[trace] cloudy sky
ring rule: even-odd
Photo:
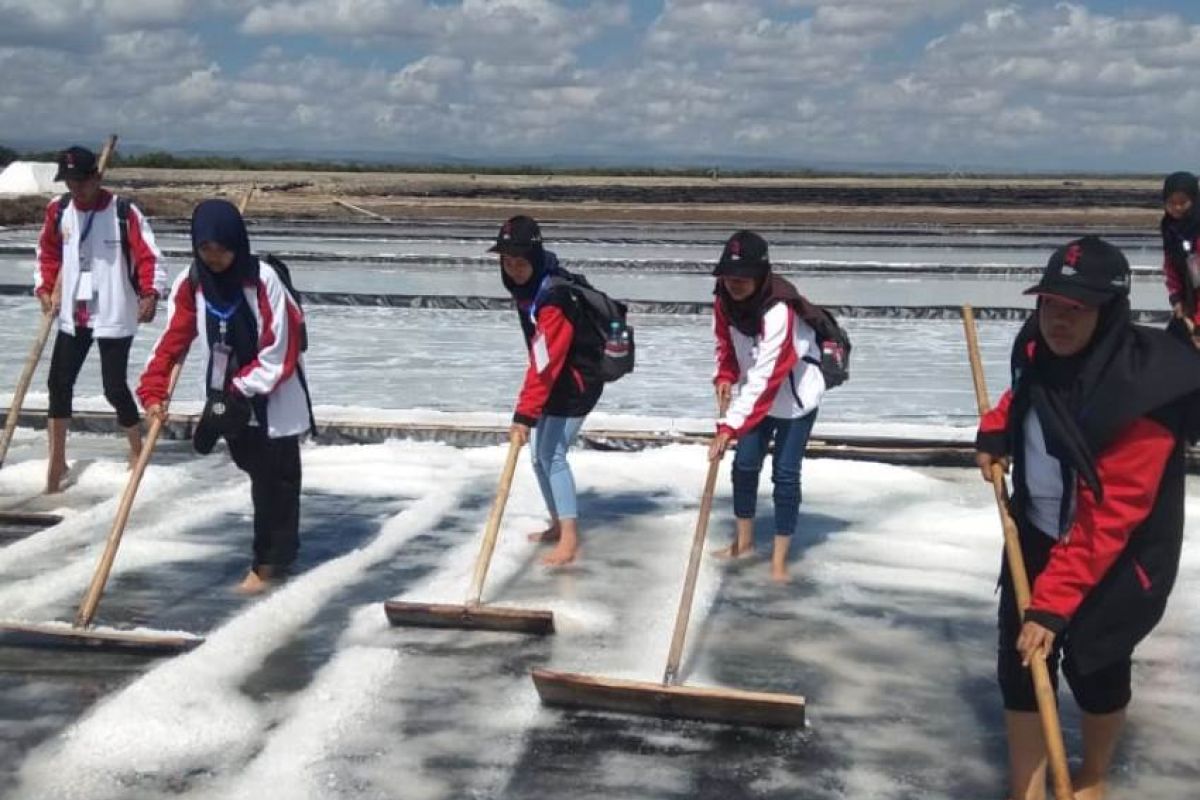
[[[782,158],[800,165],[916,163],[936,169],[1075,169],[1159,171],[1200,166],[1200,2],[1193,0],[1079,0],[1063,3],[987,0],[219,0],[0,0],[0,143],[96,141],[111,128],[131,145],[238,152],[270,147],[316,153],[377,152],[505,159],[567,156],[635,162]]]

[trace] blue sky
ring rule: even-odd
[[[936,171],[967,169],[1141,171],[1196,168],[1200,131],[1186,110],[1200,106],[1200,4],[1178,0],[1134,3],[1094,0],[1063,3],[968,0],[233,0],[0,0],[0,143],[91,141],[115,129],[127,144],[170,149],[233,152],[279,151],[537,161],[566,157],[610,163],[772,163],[814,167],[913,165]]]

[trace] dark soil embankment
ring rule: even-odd
[[[421,195],[429,198],[473,200],[505,200],[536,203],[689,204],[865,206],[881,206],[987,208],[1033,207],[1044,208],[1132,208],[1156,206],[1157,197],[1137,189],[1105,188],[1006,186],[822,186],[723,185],[715,183],[711,186],[542,185],[538,186],[451,186],[427,190]]]

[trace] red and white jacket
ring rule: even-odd
[[[308,398],[298,373],[302,365],[300,330],[303,314],[274,269],[261,260],[258,281],[244,287],[245,298],[257,321],[259,349],[255,360],[242,366],[232,380],[233,388],[246,397],[267,396],[268,434],[272,439],[301,434],[310,429]],[[144,408],[166,400],[171,367],[186,356],[193,340],[198,337],[204,348],[204,364],[209,360],[203,288],[190,280],[190,270],[184,270],[176,279],[170,291],[167,327],[155,344],[136,392]],[[200,384],[200,398],[206,397],[203,378]]]
[[[767,416],[785,419],[800,418],[817,410],[826,387],[819,365],[821,354],[815,331],[785,302],[776,303],[763,314],[758,335],[749,338],[726,319],[719,302],[713,302],[716,368],[714,383],[730,382],[738,389],[724,417],[718,421],[718,431],[738,436],[753,428]]]
[[[1177,437],[1161,423],[1147,416],[1133,421],[1109,446],[1095,456],[1095,467],[1105,496],[1100,501],[1085,481],[1077,476],[1072,487],[1058,486],[1058,491],[1074,491],[1074,513],[1069,527],[1053,547],[1048,565],[1033,581],[1029,617],[1057,629],[1072,619],[1084,599],[1102,580],[1129,545],[1131,537],[1154,510],[1159,498],[1159,489],[1170,457],[1177,446]],[[1040,496],[1053,506],[1053,487],[1028,485],[1030,481],[1058,472],[1058,461],[1030,438],[1041,434],[1022,422],[1025,462],[1023,472],[1030,496]],[[996,407],[982,417],[978,440],[998,442],[1010,424],[1012,389],[1007,390]],[[1144,590],[1150,590],[1151,580],[1145,569],[1135,561],[1132,569]],[[1044,465],[1029,464],[1032,458],[1050,459],[1054,464]],[[1053,538],[1057,531],[1042,531]],[[988,453],[1000,449],[985,446]]]
[[[61,304],[58,322],[60,331],[74,336],[77,322],[90,327],[97,338],[122,338],[134,336],[138,325],[138,295],[130,281],[122,250],[115,195],[102,189],[94,208],[80,208],[71,200],[61,213],[61,230],[58,224],[60,198],[53,199],[47,206],[38,245],[35,275],[35,295],[46,295],[53,291],[60,274],[62,278]],[[130,205],[128,231],[130,255],[134,262],[142,295],[162,295],[166,287],[166,276],[156,241],[143,213],[136,206]],[[91,293],[81,283],[81,251],[91,264]],[[86,313],[79,306],[84,301],[91,303]],[[81,242],[85,230],[88,238]]]

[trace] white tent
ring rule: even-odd
[[[53,163],[16,161],[9,164],[0,174],[0,195],[28,195],[62,193],[66,191],[65,184],[53,180],[58,167]]]

